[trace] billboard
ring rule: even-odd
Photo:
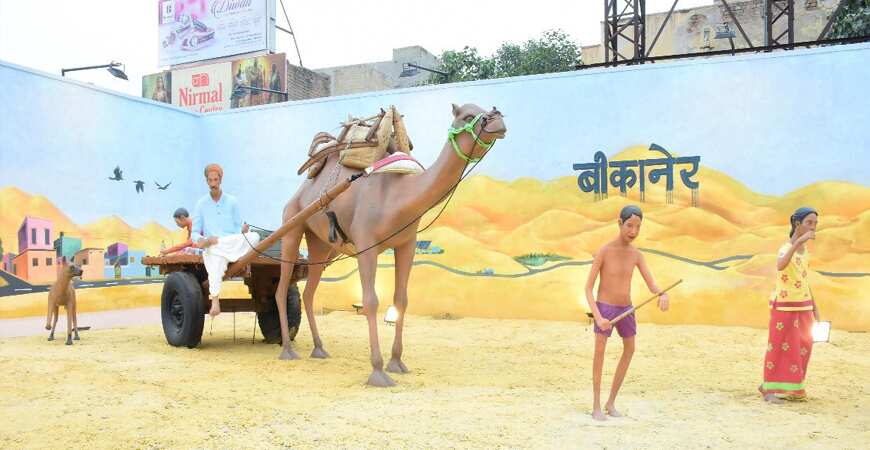
[[[158,0],[158,49],[160,66],[174,65],[263,50],[272,49],[274,32],[270,30],[270,17],[274,17],[275,5],[274,0]]]
[[[232,93],[231,62],[222,63],[175,71],[172,72],[173,87],[172,104],[196,112],[203,113],[226,110],[230,108],[230,98]]]
[[[267,89],[274,91],[286,92],[286,54],[278,54],[237,60],[232,62],[232,70],[234,94],[231,101],[231,107],[235,108],[281,102],[286,99],[284,95],[270,92],[257,91],[256,89],[245,89],[244,87]]]
[[[171,94],[172,90],[171,83],[171,73],[168,71],[142,76],[142,97],[145,98],[165,103],[171,103]]]

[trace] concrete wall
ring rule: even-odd
[[[413,46],[394,49],[391,61],[389,61],[316,69],[318,73],[324,74],[330,78],[330,95],[342,95],[366,92],[418,86],[425,84],[433,73],[420,70],[415,75],[407,77],[400,77],[404,63],[411,63],[430,68],[437,68],[439,61],[436,56],[419,46]]]

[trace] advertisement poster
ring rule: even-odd
[[[168,71],[146,75],[142,79],[142,97],[145,98],[165,103],[171,103],[171,94],[172,90],[171,83],[171,73]]]
[[[231,62],[217,64],[175,71],[172,72],[173,87],[172,104],[196,112],[205,113],[230,109],[230,102],[232,91],[231,68]]]
[[[158,0],[158,40],[159,66],[166,66],[210,59],[262,50],[270,48],[268,27],[270,12],[274,13],[274,2],[267,0]]]
[[[282,53],[273,55],[237,60],[232,62],[233,90],[234,95],[231,100],[232,108],[261,105],[285,101],[286,96],[278,93],[260,91],[256,89],[267,89],[274,91],[286,92],[286,55]]]

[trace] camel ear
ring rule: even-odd
[[[452,106],[452,112],[454,116],[454,117],[458,116],[460,112],[460,108],[457,104],[453,103]]]

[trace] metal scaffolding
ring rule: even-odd
[[[645,25],[646,15],[645,0],[604,0],[605,18],[604,41],[606,62],[627,62],[642,63],[646,55],[646,38]],[[620,38],[622,38],[625,48],[620,48]]]
[[[794,44],[794,0],[765,0],[765,46],[786,45],[790,45]]]

